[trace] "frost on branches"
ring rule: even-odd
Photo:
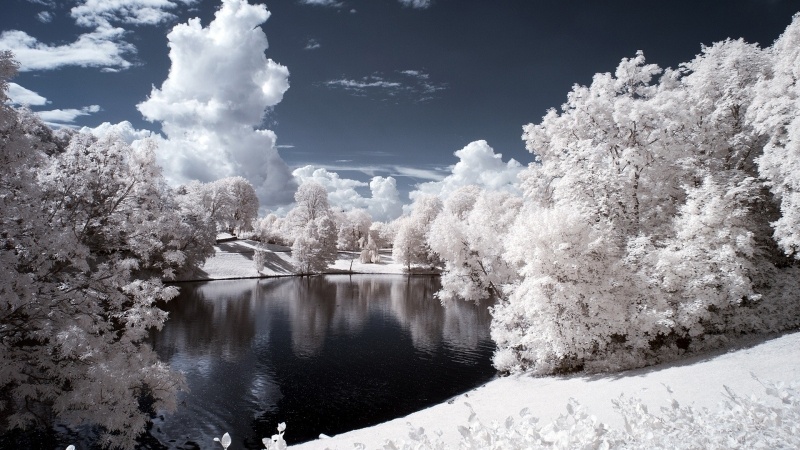
[[[130,449],[149,418],[140,401],[145,400],[155,408],[173,408],[177,390],[183,386],[182,376],[170,371],[143,340],[150,329],[161,327],[167,316],[155,304],[177,296],[177,288],[163,285],[162,279],[172,279],[177,271],[200,264],[211,250],[212,242],[197,240],[191,217],[182,217],[157,167],[152,148],[133,149],[117,138],[97,139],[89,135],[73,134],[66,148],[40,131],[47,128],[31,115],[15,111],[6,104],[6,81],[16,71],[10,52],[0,53],[0,245],[0,357],[0,413],[3,431],[13,427],[48,426],[55,422],[99,426],[102,443]]]

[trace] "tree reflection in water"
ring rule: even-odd
[[[272,434],[278,422],[288,421],[287,441],[294,442],[316,438],[320,433],[335,434],[394,418],[443,400],[478,385],[492,377],[489,303],[450,302],[444,307],[432,296],[439,288],[438,277],[366,276],[338,276],[226,281],[181,284],[181,296],[165,306],[171,317],[162,331],[153,334],[152,341],[161,358],[186,374],[190,392],[184,394],[178,412],[155,421],[151,435],[169,448],[190,448],[193,442],[205,448],[213,437],[227,431],[234,437],[234,444],[242,448],[259,448],[261,438]]]

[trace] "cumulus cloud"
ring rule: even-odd
[[[95,128],[83,127],[79,131],[83,133],[90,133],[100,138],[110,135],[116,135],[128,144],[135,146],[145,139],[152,138],[158,140],[158,135],[148,130],[143,130],[135,129],[131,123],[126,121],[115,124],[105,122]]]
[[[291,203],[296,185],[288,167],[278,154],[275,135],[271,130],[259,129],[267,110],[280,102],[289,85],[287,68],[263,56],[269,44],[261,26],[271,15],[264,5],[249,5],[246,0],[223,0],[222,7],[215,13],[215,19],[205,28],[197,18],[175,26],[168,36],[171,64],[168,76],[160,88],[153,88],[147,100],[136,106],[148,121],[159,121],[167,138],[160,144],[158,156],[167,176],[178,183],[194,179],[209,181],[233,175],[245,176],[254,186],[264,207]]]
[[[183,0],[179,2],[171,0],[84,0],[71,9],[71,15],[78,25],[88,27],[102,26],[112,22],[117,22],[136,25],[153,25],[174,19],[175,15],[169,12],[177,7],[179,3],[188,5],[196,2],[196,0]]]
[[[502,162],[502,154],[496,153],[484,139],[470,143],[453,154],[460,159],[451,169],[451,173],[442,180],[423,183],[417,186],[417,190],[410,192],[410,197],[414,199],[421,194],[429,194],[438,196],[444,199],[458,188],[469,185],[476,185],[484,189],[493,191],[502,190],[519,193],[517,185],[517,176],[524,166],[512,158],[507,162]]]
[[[446,89],[447,85],[443,83],[436,83],[429,81],[430,76],[425,72],[417,70],[402,70],[387,76],[380,73],[376,73],[357,79],[343,77],[343,78],[326,81],[322,85],[328,88],[342,90],[357,96],[364,96],[384,100],[392,98],[407,98],[417,101],[424,101],[432,99],[435,92]]]
[[[358,208],[364,209],[377,221],[389,221],[399,216],[402,212],[402,204],[395,179],[391,177],[373,176],[369,183],[351,179],[341,178],[339,174],[323,168],[318,168],[308,165],[292,171],[299,184],[309,181],[314,181],[325,187],[328,193],[329,202],[333,207],[346,211]],[[366,197],[359,193],[355,188],[365,188],[369,186],[370,196]]]
[[[48,103],[46,98],[33,91],[27,89],[13,82],[8,82],[8,90],[7,94],[12,104],[32,106],[40,106]]]
[[[408,7],[420,9],[424,9],[430,7],[432,0],[399,0],[402,5]]]
[[[124,33],[124,29],[105,26],[88,33],[81,34],[75,42],[62,45],[48,45],[22,31],[14,30],[6,31],[0,34],[0,49],[7,49],[12,51],[20,65],[20,71],[51,70],[66,66],[95,67],[101,67],[110,70],[116,70],[128,68],[132,64],[125,58],[126,54],[135,52],[135,48],[126,42],[119,40]]]
[[[58,109],[46,111],[39,111],[35,112],[44,122],[51,126],[57,127],[70,126],[75,120],[78,117],[92,114],[100,111],[100,106],[96,105],[92,105],[78,109]]]

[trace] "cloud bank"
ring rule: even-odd
[[[374,176],[369,183],[340,177],[336,172],[332,172],[322,168],[318,168],[308,165],[292,171],[299,184],[308,181],[314,181],[325,187],[328,193],[329,202],[333,207],[346,211],[358,208],[365,209],[375,221],[389,221],[399,216],[402,212],[402,204],[395,179],[391,177]],[[355,189],[368,187],[371,193],[370,197],[364,197]]]
[[[416,190],[409,194],[412,200],[422,194],[436,195],[443,199],[459,188],[468,185],[476,185],[486,190],[496,191],[501,190],[518,193],[517,176],[524,166],[512,158],[507,163],[502,161],[502,154],[497,153],[483,140],[478,140],[470,143],[453,154],[460,159],[452,168],[451,173],[442,180],[423,183],[419,184]]]
[[[166,175],[173,181],[179,183],[194,179],[209,181],[233,175],[244,176],[253,184],[263,206],[270,207],[292,202],[296,184],[289,169],[276,150],[276,135],[270,130],[260,129],[266,111],[280,102],[289,85],[287,68],[263,56],[268,47],[267,38],[260,26],[271,16],[264,5],[249,5],[246,0],[224,0],[214,19],[206,28],[196,18],[175,26],[168,36],[171,64],[168,76],[160,88],[153,88],[147,100],[136,106],[148,121],[160,121],[167,138],[160,145],[158,156]]]

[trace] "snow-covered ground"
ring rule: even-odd
[[[793,333],[760,342],[751,341],[726,352],[718,352],[661,365],[619,373],[595,375],[578,375],[566,377],[534,377],[523,375],[499,378],[449,401],[389,422],[291,447],[298,449],[353,449],[356,443],[364,444],[368,449],[382,448],[386,439],[409,441],[409,423],[416,427],[424,427],[428,435],[434,438],[437,430],[442,432],[441,440],[451,448],[457,448],[461,435],[457,429],[458,425],[466,425],[470,413],[466,403],[471,405],[481,422],[485,424],[496,421],[502,424],[509,415],[518,419],[520,409],[527,408],[545,424],[565,413],[569,398],[574,398],[601,422],[615,428],[624,427],[623,419],[612,409],[612,400],[623,396],[640,398],[653,412],[662,406],[668,406],[673,398],[683,405],[715,409],[724,398],[724,385],[743,396],[764,396],[764,388],[752,375],[761,380],[791,382],[800,379],[800,333]],[[286,433],[290,436],[292,424],[288,422]],[[673,391],[671,398],[667,386]]]

